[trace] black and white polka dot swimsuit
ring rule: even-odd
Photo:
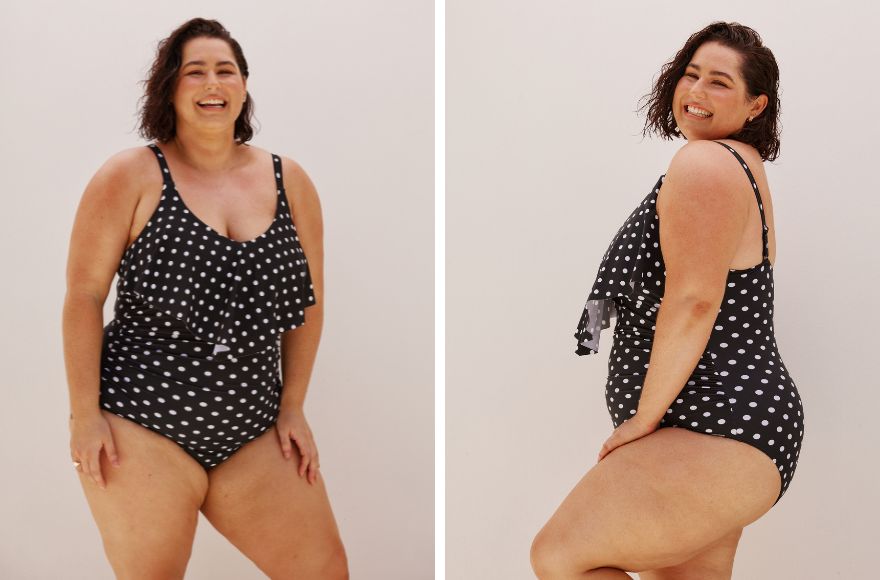
[[[724,297],[706,348],[691,376],[661,420],[659,427],[677,427],[742,441],[759,449],[772,459],[781,475],[782,485],[774,506],[786,491],[795,472],[804,430],[803,408],[799,393],[779,354],[773,331],[774,269],[769,260],[767,225],[757,183],[743,158],[727,144],[718,142],[732,152],[742,165],[755,191],[762,222],[763,259],[759,264],[743,270],[729,270]],[[656,202],[665,173],[618,231],[604,256],[575,334],[577,340],[576,355],[586,355],[597,352],[601,330],[609,327],[611,316],[616,319],[608,365],[609,372],[606,387],[606,402],[615,428],[636,413],[651,351],[658,309],[664,295],[666,271],[659,242],[659,217],[656,212]]]
[[[124,253],[119,264],[114,319],[105,326],[101,358],[100,406],[174,440],[207,470],[230,458],[240,447],[274,425],[280,405],[280,334],[305,323],[305,308],[315,303],[310,273],[285,196],[280,158],[272,153],[277,191],[276,217],[267,231],[252,240],[240,242],[223,236],[194,215],[180,198],[160,147],[150,144],[162,171],[164,184],[159,204],[143,230]]]

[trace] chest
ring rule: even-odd
[[[264,171],[244,170],[236,174],[227,176],[221,179],[207,178],[179,170],[175,174],[175,186],[181,201],[197,219],[210,227],[222,236],[239,241],[250,240],[266,231],[275,218],[279,194],[271,167]]]
[[[143,171],[139,172],[140,199],[130,228],[129,245],[137,238],[151,216],[155,214],[160,203],[164,183],[170,187],[167,192],[175,198],[172,210],[186,212],[197,225],[212,230],[213,234],[234,242],[250,241],[267,232],[279,214],[284,196],[281,166],[269,152],[251,147],[243,148],[234,166],[222,171],[201,171],[183,162],[171,146],[165,145],[158,164],[152,152],[144,151]]]

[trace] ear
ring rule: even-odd
[[[769,101],[767,95],[762,94],[753,100],[750,112],[750,116],[757,117],[765,109]]]

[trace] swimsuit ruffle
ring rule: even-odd
[[[149,241],[133,250],[120,265],[120,272],[127,268],[132,269],[125,276],[120,275],[119,294],[129,293],[143,303],[181,321],[196,339],[213,345],[213,355],[227,353],[231,356],[241,356],[275,346],[279,334],[305,324],[305,308],[316,304],[311,275],[305,255],[296,238],[295,226],[291,223],[282,225],[279,234],[270,240],[235,246],[208,238],[202,243],[218,252],[206,260],[166,253],[166,246]],[[183,288],[189,299],[183,300],[170,298],[169,286]],[[186,275],[181,277],[181,260],[193,260],[185,269]],[[175,224],[166,220],[166,230],[170,236]],[[268,309],[253,308],[252,303],[268,304]]]
[[[653,278],[651,262],[659,262],[659,267],[663,265],[659,242],[659,219],[656,212],[656,200],[665,175],[660,177],[650,192],[634,210],[619,229],[604,255],[590,293],[584,307],[574,336],[577,341],[575,353],[580,356],[598,353],[601,331],[609,327],[612,318],[617,318],[618,301],[623,299],[638,300],[644,294],[654,294],[657,301],[662,300],[664,281]]]

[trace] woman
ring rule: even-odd
[[[598,353],[599,333],[616,317],[605,397],[615,430],[599,450],[598,462],[582,479],[535,538],[530,557],[539,578],[629,579],[624,570],[639,572],[641,580],[699,578],[703,580],[730,579],[736,547],[743,528],[766,513],[786,492],[795,470],[803,436],[803,411],[799,394],[780,357],[773,333],[773,271],[775,263],[775,229],[769,189],[762,162],[778,156],[778,67],[756,32],[740,24],[717,22],[691,36],[672,61],[666,64],[652,91],[646,125],[664,137],[684,136],[688,141],[673,158],[668,169],[619,230],[604,257],[576,333],[578,355]]]
[[[246,90],[249,69],[240,47],[219,22],[197,18],[188,21],[161,42],[147,85],[140,134],[157,142],[123,151],[110,158],[90,181],[80,203],[71,239],[63,327],[71,409],[71,455],[112,567],[119,577],[183,578],[200,512],[270,578],[348,578],[346,558],[319,469],[319,456],[302,407],[320,338],[323,316],[322,216],[318,196],[306,173],[295,162],[250,145],[253,104]],[[102,307],[115,272],[119,275],[113,320],[102,329]]]

